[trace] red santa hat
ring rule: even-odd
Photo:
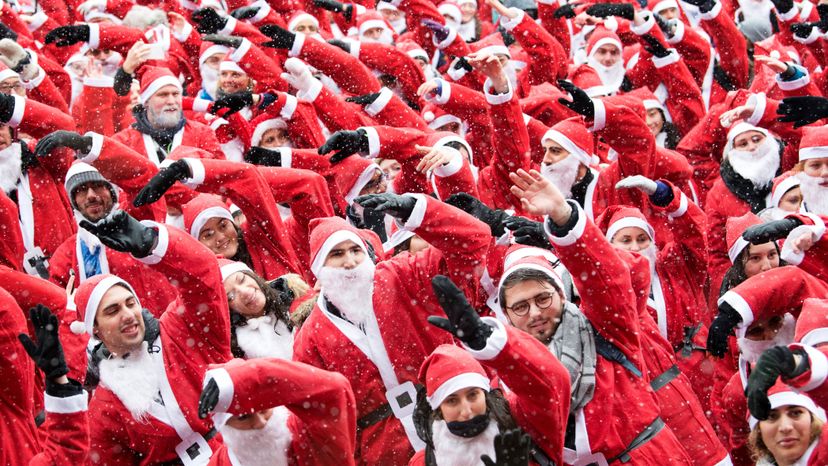
[[[503,266],[504,270],[509,268],[519,260],[530,257],[535,257],[542,258],[553,264],[558,263],[559,261],[558,257],[551,251],[532,246],[528,246],[519,244],[514,244],[509,247],[503,259]]]
[[[137,295],[129,283],[117,276],[110,274],[100,274],[85,280],[79,287],[74,296],[74,305],[80,320],[70,323],[70,329],[73,333],[81,335],[85,332],[91,336],[93,334],[94,324],[98,307],[103,297],[108,290],[116,285],[121,285],[128,289],[133,295],[140,306]]]
[[[201,230],[207,221],[213,218],[222,218],[233,221],[232,215],[224,202],[217,196],[209,194],[200,194],[182,206],[182,211],[185,228],[194,238],[198,239]]]
[[[457,24],[460,24],[462,21],[462,14],[459,5],[452,1],[444,1],[438,6],[438,10],[441,15],[445,17],[447,16]]]
[[[237,272],[253,272],[245,263],[239,261],[235,261],[218,256],[218,261],[222,278],[222,281],[226,280],[232,275]]]
[[[558,290],[563,294],[564,286],[560,277],[555,271],[548,258],[540,255],[528,255],[519,259],[511,263],[508,267],[504,265],[504,270],[498,285],[498,295],[508,277],[519,270],[535,270],[543,273],[548,276]]]
[[[226,55],[230,50],[227,46],[220,45],[205,41],[201,43],[199,54],[199,65],[203,65],[211,56],[218,54]]]
[[[625,96],[631,96],[639,99],[643,104],[645,110],[658,109],[664,111],[664,107],[655,95],[655,94],[645,87],[640,87],[630,92],[625,94]]]
[[[180,82],[168,68],[153,66],[144,66],[139,69],[141,74],[140,81],[140,100],[142,104],[146,104],[150,97],[167,85],[172,85],[182,92],[182,86]]]
[[[748,227],[762,223],[761,218],[750,212],[747,213],[739,217],[729,217],[726,224],[726,237],[728,249],[728,253],[731,263],[734,263],[743,250],[751,244],[741,236]]]
[[[626,206],[616,205],[607,208],[596,220],[596,224],[605,234],[607,240],[612,241],[612,239],[619,230],[629,227],[635,227],[639,228],[647,233],[651,241],[655,241],[655,235],[653,227],[649,224],[644,216],[638,208]]]
[[[498,33],[493,33],[483,38],[476,42],[468,44],[472,51],[487,54],[504,55],[511,59],[511,54],[508,47],[506,47],[500,34]]]
[[[771,194],[771,207],[779,207],[779,204],[783,196],[792,189],[800,185],[800,180],[794,172],[788,171],[775,178],[774,177]]]
[[[227,3],[223,0],[200,0],[199,5],[200,8],[211,8],[220,12],[225,12],[228,10]]]
[[[410,57],[416,59],[421,59],[425,61],[425,62],[429,62],[428,54],[420,45],[413,41],[409,40],[399,41],[396,45],[398,49],[404,52]],[[385,2],[379,2],[380,5],[387,4],[391,3]]]
[[[429,103],[423,107],[423,111],[422,116],[430,128],[436,130],[448,124],[456,123],[462,127],[464,122],[458,117],[445,111],[442,107]]]
[[[405,229],[401,229],[397,227],[396,223],[392,223],[391,228],[392,233],[386,242],[382,244],[383,251],[387,254],[393,254],[395,248],[409,239],[416,235],[413,231]]]
[[[426,359],[420,367],[418,378],[426,388],[427,400],[432,409],[436,410],[446,398],[458,390],[468,388],[479,388],[487,392],[491,389],[489,379],[480,363],[459,346],[444,344],[437,347]]]
[[[570,81],[576,86],[584,90],[588,96],[592,97],[608,95],[612,92],[604,85],[595,69],[585,64],[584,65],[578,66],[569,76]]]
[[[243,75],[247,75],[246,71],[245,71],[235,62],[226,58],[220,63],[219,70],[221,72],[226,71],[230,71],[238,73]]]
[[[19,78],[19,74],[9,68],[4,64],[0,61],[0,82],[10,78],[15,77]]]
[[[260,145],[262,138],[267,131],[273,129],[287,129],[287,124],[282,118],[275,118],[271,115],[264,113],[251,120],[250,124],[254,129],[252,134],[250,143],[251,147],[256,147]]]
[[[290,17],[288,21],[287,29],[292,32],[293,32],[300,22],[305,21],[311,21],[318,29],[319,25],[319,22],[317,18],[303,10],[296,10]]]
[[[338,217],[315,218],[309,223],[310,235],[309,240],[310,246],[311,270],[317,278],[329,253],[336,245],[348,240],[352,241],[358,245],[367,253],[368,251],[365,242],[358,229],[342,218]]]
[[[812,398],[805,393],[799,391],[789,386],[780,380],[776,380],[778,381],[769,389],[767,393],[771,409],[776,409],[785,406],[797,406],[802,407],[810,411],[812,415],[826,423],[826,414],[824,409],[816,405]],[[760,421],[748,413],[750,429],[753,430]]]
[[[382,15],[375,10],[369,10],[357,17],[357,27],[360,36],[370,29],[377,28],[381,28],[388,31],[392,30],[385,20]]]
[[[803,301],[801,312],[796,322],[795,341],[804,345],[814,346],[828,342],[828,299],[814,298],[808,298]]]
[[[658,14],[665,10],[670,8],[674,8],[679,9],[679,6],[676,0],[655,0],[657,1],[650,6],[650,10],[654,13]]]
[[[750,131],[756,131],[762,134],[766,137],[770,136],[769,132],[764,128],[758,127],[744,121],[740,121],[730,128],[727,134],[727,141],[723,154],[728,154],[733,148],[735,138],[744,133]]]
[[[587,56],[590,57],[594,54],[597,49],[605,45],[613,45],[618,48],[619,52],[623,52],[623,45],[618,35],[614,32],[602,26],[599,26],[594,29],[587,42]]]
[[[806,127],[802,128],[803,137],[800,141],[799,150],[799,162],[811,159],[824,158],[828,158],[828,126],[821,126],[819,127]]]
[[[594,149],[592,134],[584,127],[583,120],[579,117],[574,117],[560,121],[547,131],[542,138],[542,143],[548,140],[554,141],[566,150],[584,165],[588,166],[592,164]]]
[[[382,170],[379,166],[367,159],[357,156],[351,156],[332,166],[331,171],[334,177],[336,184],[347,203],[350,205],[359,194],[365,186],[375,175],[377,170]]]

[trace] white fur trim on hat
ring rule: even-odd
[[[337,245],[348,240],[352,241],[362,248],[367,253],[367,249],[362,238],[352,231],[343,229],[333,233],[325,240],[320,248],[317,252],[311,265],[311,271],[318,277],[329,252]]]
[[[235,72],[241,74],[247,74],[238,64],[232,61],[227,60],[223,60],[220,64],[219,71],[230,71]]]
[[[257,125],[251,137],[251,146],[255,147],[259,145],[263,136],[268,130],[275,129],[287,129],[287,125],[285,121],[281,119],[277,118],[273,118],[262,122]]]
[[[209,57],[218,54],[226,54],[229,52],[229,48],[225,46],[221,45],[212,45],[205,50],[199,57],[199,65],[203,65]]]
[[[736,260],[741,252],[747,247],[751,244],[741,236],[739,236],[734,244],[729,248],[728,252],[728,256],[732,264],[735,264]]]
[[[209,219],[214,218],[222,218],[233,221],[233,217],[229,210],[223,207],[214,206],[203,210],[196,217],[193,221],[190,229],[190,233],[194,238],[198,239],[201,230]]]
[[[509,275],[519,270],[528,269],[542,272],[548,276],[553,282],[559,291],[561,292],[565,289],[561,279],[551,268],[551,263],[549,268],[545,268],[539,265],[530,263],[519,263],[505,270],[501,277],[498,287],[498,292],[502,287]],[[505,306],[503,306],[504,310]]]
[[[508,48],[504,45],[492,45],[490,46],[484,47],[478,51],[480,55],[481,54],[504,55],[511,59],[511,54]]]
[[[652,9],[652,13],[660,13],[660,12],[670,8],[678,8],[678,3],[674,0],[662,0],[655,5]]]
[[[444,16],[448,16],[458,24],[462,21],[462,14],[458,6],[450,3],[442,3],[438,8],[439,13]]]
[[[116,285],[120,284],[126,286],[138,302],[138,297],[129,283],[117,276],[111,276],[103,279],[96,285],[90,295],[84,310],[84,329],[89,336],[93,335],[94,328],[94,324],[98,307],[103,297],[109,289]]]
[[[771,201],[771,207],[779,207],[782,197],[790,190],[800,185],[800,181],[797,175],[793,175],[786,178],[779,183],[776,187],[772,194]]]
[[[413,231],[401,229],[394,232],[391,236],[383,245],[383,250],[388,254],[392,252],[396,247],[415,235]]]
[[[0,72],[0,81],[3,81],[10,78],[17,77],[19,80],[19,74],[12,70],[8,68],[1,71]]]
[[[469,164],[474,166],[473,152],[468,142],[463,138],[459,136],[455,135],[449,135],[438,140],[433,146],[436,147],[444,146],[451,142],[458,142],[465,148],[468,153],[469,159]]]
[[[621,43],[617,40],[611,37],[605,37],[596,41],[592,48],[589,52],[590,57],[596,52],[599,47],[606,45],[613,45],[617,47],[619,51],[623,51],[623,47]]]
[[[739,135],[746,132],[751,131],[756,131],[761,133],[767,137],[769,134],[767,130],[763,128],[755,126],[749,123],[743,121],[736,124],[728,131],[727,138],[729,145],[732,146],[733,140]]]
[[[823,158],[828,158],[828,146],[817,146],[813,147],[803,148],[799,150],[799,160],[800,162],[805,160]]]
[[[388,29],[387,24],[383,21],[378,19],[376,20],[370,20],[366,21],[359,26],[359,34],[362,35],[368,30],[373,28],[377,28]]]
[[[657,109],[659,109],[663,111],[664,109],[663,105],[656,99],[645,99],[644,101],[643,99],[643,104],[646,110]]]
[[[149,99],[164,86],[171,85],[177,87],[179,91],[182,91],[182,87],[180,81],[174,77],[169,75],[164,75],[152,82],[140,95],[141,104],[145,104]]]
[[[415,59],[421,59],[427,62],[429,61],[428,56],[426,51],[420,48],[416,49],[410,50],[407,53],[410,58]],[[384,3],[388,3],[386,2],[380,2],[381,4]]]
[[[798,406],[808,409],[814,416],[824,422],[826,421],[826,414],[824,409],[817,406],[811,398],[805,394],[799,393],[791,389],[792,390],[773,394],[767,397],[770,403],[771,409],[776,409],[780,407],[789,405]],[[750,416],[749,423],[752,430],[759,422],[755,417]]]
[[[645,231],[649,236],[651,241],[654,241],[654,231],[651,225],[639,218],[635,217],[625,217],[610,225],[607,231],[606,236],[607,240],[612,241],[612,239],[619,230],[629,227],[636,227]]]
[[[428,123],[429,128],[433,129],[437,129],[451,123],[456,123],[462,126],[462,120],[454,115],[448,114],[441,115],[440,117],[434,118],[432,112],[432,118]]]
[[[506,255],[503,261],[503,265],[504,269],[508,269],[516,262],[521,259],[528,257],[543,257],[551,263],[555,263],[559,261],[558,257],[551,251],[535,247],[526,247],[517,249]]]
[[[576,158],[584,165],[589,166],[592,162],[592,158],[591,154],[588,154],[566,136],[558,131],[550,128],[543,136],[541,141],[542,143],[547,140],[551,140],[558,144]]]
[[[221,266],[220,268],[222,279],[222,281],[226,280],[232,275],[237,272],[253,272],[246,264],[242,262],[235,261]]]
[[[487,392],[491,390],[489,379],[481,374],[472,372],[459,374],[449,379],[442,384],[434,391],[433,396],[427,397],[430,407],[436,410],[446,398],[458,390],[466,388],[481,388]]]
[[[374,176],[377,170],[382,171],[378,164],[372,164],[367,166],[357,179],[357,180],[345,197],[346,202],[350,204],[357,198],[364,187]]]
[[[303,13],[298,15],[294,18],[288,23],[288,30],[292,32],[295,27],[296,27],[298,23],[304,20],[310,20],[314,23],[317,28],[319,27],[319,23],[317,18],[307,13]]]

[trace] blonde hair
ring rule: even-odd
[[[761,420],[751,431],[748,438],[748,444],[751,454],[752,460],[757,463],[762,460],[766,460],[776,465],[776,463],[773,455],[763,441],[760,428]],[[810,429],[811,429],[809,445],[818,438],[822,433],[824,422],[818,418],[809,410],[806,409],[811,417]]]

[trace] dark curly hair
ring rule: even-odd
[[[274,330],[279,321],[284,322],[288,329],[292,332],[294,325],[290,318],[289,312],[290,306],[294,298],[293,292],[287,286],[284,279],[279,278],[269,283],[252,271],[241,271],[246,275],[252,278],[259,287],[265,297],[264,315],[274,315],[277,320],[274,324]],[[247,320],[245,317],[231,309],[230,312],[231,336],[231,351],[234,357],[240,358],[244,358],[245,354],[238,344],[236,334],[236,328],[247,326]]]

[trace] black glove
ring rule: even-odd
[[[326,42],[342,50],[347,53],[351,54],[351,47],[349,43],[343,40],[335,39],[331,39]]]
[[[0,123],[8,123],[11,119],[13,115],[15,108],[15,100],[13,96],[8,94],[4,94],[0,93]]]
[[[295,40],[296,35],[293,33],[274,24],[273,24],[263,26],[260,30],[261,32],[272,39],[272,41],[260,44],[264,46],[273,48],[286,49],[288,50],[292,48]]]
[[[37,344],[33,342],[29,336],[21,333],[17,336],[26,351],[35,363],[44,373],[46,380],[50,380],[68,374],[69,370],[66,363],[62,346],[59,337],[59,322],[57,316],[51,313],[50,309],[41,304],[29,310],[31,321],[33,325]]]
[[[230,48],[238,48],[242,43],[243,39],[242,37],[217,34],[207,34],[202,37],[203,41],[211,42],[215,44],[220,45],[226,46]]]
[[[712,10],[716,3],[714,0],[684,0],[690,4],[698,7],[702,13],[706,13]]]
[[[260,7],[256,6],[246,6],[235,9],[229,14],[234,18],[238,20],[244,20],[249,19],[257,15],[260,11]]]
[[[659,28],[668,38],[673,37],[675,30],[674,23],[666,20],[657,14],[653,14],[653,18]]]
[[[19,35],[11,29],[6,25],[0,21],[0,39],[7,38],[11,39],[16,41]]]
[[[372,93],[358,96],[354,96],[346,98],[345,101],[355,103],[363,107],[371,104],[380,96],[380,92]]]
[[[137,258],[142,258],[150,255],[157,243],[158,231],[154,228],[145,226],[121,209],[113,214],[94,224],[86,220],[80,221],[80,226],[93,234],[106,246],[117,251],[130,253]]]
[[[218,403],[219,399],[219,389],[214,379],[210,379],[207,384],[203,389],[199,398],[198,405],[198,412],[199,418],[204,419],[214,410]]]
[[[280,277],[268,283],[268,286],[275,291],[278,297],[277,303],[283,306],[289,306],[295,298],[295,294],[290,288],[286,279],[282,277]]]
[[[192,20],[197,23],[196,28],[200,34],[215,34],[226,27],[227,19],[221,16],[214,10],[210,8],[201,8],[194,11],[191,16]]]
[[[819,26],[822,32],[828,31],[828,4],[818,4],[817,7],[818,14],[820,19]]]
[[[360,129],[355,131],[338,131],[331,136],[318,150],[319,155],[324,155],[336,150],[337,152],[330,157],[330,163],[335,164],[349,156],[359,152],[369,152],[369,142],[367,134],[364,130]]]
[[[794,128],[798,128],[828,117],[828,99],[823,97],[809,96],[799,96],[797,97],[787,97],[782,100],[777,109],[777,114],[781,115],[776,119],[781,122],[794,122]]]
[[[771,0],[778,14],[784,14],[790,11],[794,6],[793,0]]]
[[[821,22],[803,22],[801,23],[795,23],[790,25],[790,31],[796,36],[802,39],[807,39],[810,35],[813,28],[820,26]]]
[[[450,33],[450,29],[436,21],[429,19],[421,19],[421,24],[432,31],[435,37],[439,42],[443,42],[448,38]]]
[[[579,3],[572,3],[561,6],[554,12],[553,17],[556,18],[573,18],[576,16],[575,7],[579,6]]]
[[[786,238],[791,231],[802,224],[802,221],[796,218],[785,218],[778,220],[772,221],[748,227],[742,235],[743,238],[753,244],[762,244],[784,238]]]
[[[500,238],[505,232],[504,222],[510,217],[504,211],[491,209],[478,199],[467,193],[456,193],[448,197],[445,202],[464,211],[485,223],[489,226],[492,236]]]
[[[88,42],[90,35],[90,30],[88,25],[69,25],[65,26],[60,26],[47,33],[45,37],[45,43],[48,44],[55,43],[58,47],[70,46],[80,42]]]
[[[776,382],[780,376],[784,379],[790,379],[802,374],[809,368],[809,360],[807,354],[804,350],[793,351],[785,346],[775,346],[762,353],[750,374],[745,394],[747,398],[750,413],[760,421],[768,418],[771,408],[767,392]],[[794,354],[799,354],[803,358],[801,363],[797,365],[794,358]]]
[[[591,16],[598,17],[602,17],[617,16],[632,21],[634,18],[635,11],[633,5],[628,3],[598,3],[587,8],[586,13]]]
[[[371,194],[360,196],[355,199],[356,203],[365,208],[378,212],[383,212],[394,217],[404,224],[407,221],[413,210],[417,202],[416,198],[409,196],[403,196],[391,193],[382,193],[380,194]]]
[[[552,246],[544,229],[542,222],[533,221],[524,217],[516,216],[511,216],[506,219],[504,223],[506,228],[512,231],[516,243],[540,248],[550,250]]]
[[[733,330],[742,320],[741,316],[727,303],[723,303],[719,305],[718,313],[710,325],[707,340],[707,349],[710,354],[716,357],[722,357],[728,352],[728,338],[731,334]]]
[[[244,160],[247,162],[255,165],[259,165],[271,167],[281,167],[281,152],[277,150],[273,150],[260,147],[252,147],[244,154]]]
[[[477,312],[469,303],[463,293],[447,276],[437,275],[432,280],[432,287],[437,298],[447,317],[429,316],[426,320],[433,325],[452,334],[461,341],[474,350],[480,350],[485,347],[488,337],[492,334],[493,328],[482,321]]]
[[[525,433],[521,429],[517,428],[497,434],[494,440],[494,445],[496,460],[495,462],[487,455],[482,455],[481,460],[485,466],[527,466],[529,463],[531,447],[531,441],[530,436]]]
[[[466,58],[464,57],[458,57],[456,61],[453,66],[453,70],[454,69],[458,70],[463,69],[467,72],[471,72],[473,71],[473,67],[468,62]]]
[[[650,34],[646,34],[641,37],[650,45],[644,45],[644,48],[655,57],[659,58],[663,58],[669,56],[671,52],[656,38]]]
[[[132,204],[137,207],[156,202],[174,185],[176,181],[182,181],[192,177],[191,169],[185,160],[177,160],[167,167],[161,169],[147,184],[136,196]]]
[[[253,105],[253,94],[249,91],[243,91],[224,95],[216,100],[212,106],[211,113],[216,114],[223,109],[228,109],[226,116],[236,113],[246,107]]]
[[[573,100],[571,101],[561,98],[558,99],[559,103],[584,116],[588,119],[592,119],[594,116],[594,105],[590,97],[584,91],[568,81],[562,80],[558,80],[559,87],[570,94]]]
[[[46,156],[56,149],[62,147],[68,147],[80,153],[88,153],[91,149],[93,142],[92,136],[83,136],[73,131],[59,130],[51,133],[39,140],[35,149],[36,156]]]
[[[335,0],[313,0],[314,5],[320,8],[337,13],[343,13],[343,17],[348,21],[350,21],[352,16],[353,11],[353,7],[339,2]]]

